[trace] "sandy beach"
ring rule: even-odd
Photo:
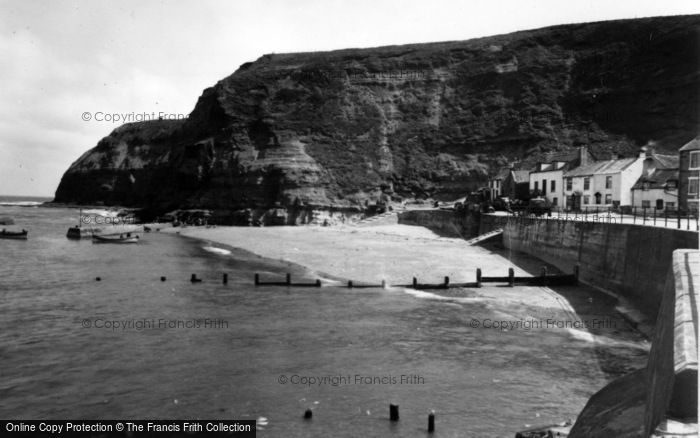
[[[422,283],[439,283],[448,275],[452,283],[476,281],[476,268],[481,268],[484,276],[506,276],[509,267],[514,268],[516,276],[527,276],[537,272],[542,263],[535,259],[507,253],[503,255],[478,245],[471,245],[459,238],[444,238],[423,227],[398,224],[385,224],[368,226],[309,227],[225,227],[207,228],[201,227],[167,228],[162,231],[242,249],[266,258],[291,262],[305,267],[322,277],[378,284],[384,279],[389,284],[410,284],[414,276]],[[573,316],[574,310],[566,298],[547,287],[525,286],[510,288],[499,285],[487,285],[479,289],[472,289],[479,298],[515,304],[557,309]],[[580,290],[590,290],[582,286]]]

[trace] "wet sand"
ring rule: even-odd
[[[517,265],[500,253],[478,245],[470,245],[463,239],[441,237],[424,227],[394,224],[357,227],[350,226],[330,227],[225,227],[207,228],[201,227],[169,228],[162,231],[238,248],[254,253],[265,258],[288,261],[305,267],[320,276],[376,284],[386,279],[387,284],[411,284],[413,276],[417,277],[419,283],[442,283],[444,276],[450,276],[450,283],[476,282],[476,269],[481,267],[483,276],[507,276],[509,266],[513,268],[516,276],[532,275],[533,270],[527,272],[520,267],[529,264],[519,260]],[[549,288],[533,286],[519,286],[514,289],[494,284],[473,290],[476,296],[507,303],[559,309],[573,316],[574,310],[566,298]]]

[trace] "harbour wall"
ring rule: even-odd
[[[458,210],[427,209],[423,210],[409,210],[399,213],[398,220],[399,224],[416,225],[425,227],[444,237],[459,237],[467,239],[476,235],[479,233],[480,223],[479,213],[465,210]]]
[[[528,253],[568,273],[574,265],[579,265],[579,279],[588,284],[624,297],[636,308],[642,311],[649,320],[654,320],[658,313],[674,249],[698,249],[698,232],[629,224],[612,224],[596,222],[564,221],[542,218],[525,218],[482,215],[481,233],[494,228],[504,228],[503,245],[512,250]]]
[[[615,380],[593,395],[579,416],[569,434],[569,438],[581,438],[593,436],[658,436],[664,434],[655,431],[669,429],[668,422],[681,423],[686,436],[697,435],[698,383],[698,353],[697,344],[698,322],[698,291],[700,279],[700,250],[675,250],[663,291],[647,367],[636,371]]]

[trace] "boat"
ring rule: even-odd
[[[66,236],[70,239],[79,239],[90,238],[100,233],[102,229],[96,228],[85,228],[78,226],[74,226],[69,228]]]
[[[4,229],[3,228],[0,232],[0,239],[8,239],[23,240],[27,240],[28,238],[28,231],[23,229],[22,231],[12,231]]]
[[[103,235],[93,234],[92,239],[93,243],[101,243],[124,244],[135,244],[139,242],[140,237],[137,235],[133,235],[130,233],[122,234]]]

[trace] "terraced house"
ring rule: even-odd
[[[576,150],[563,153],[554,153],[548,154],[542,162],[539,162],[534,170],[530,172],[529,176],[531,196],[535,197],[540,196],[546,198],[554,207],[563,206],[564,196],[564,191],[562,186],[563,176],[565,172],[578,166],[586,166],[593,158],[586,147],[581,147]]]
[[[691,212],[698,214],[699,209],[700,183],[700,137],[697,137],[679,149],[679,207],[684,212]]]
[[[656,154],[652,153],[648,154],[643,164],[643,173],[632,188],[632,206],[643,209],[649,209],[675,211],[678,207],[679,197],[678,191],[679,169],[679,159],[678,155],[664,155]]]
[[[636,158],[621,158],[591,162],[564,172],[564,195],[566,199],[566,208],[574,210],[607,207],[632,206],[632,188],[642,174],[644,161],[647,157],[646,148],[642,148]]]

